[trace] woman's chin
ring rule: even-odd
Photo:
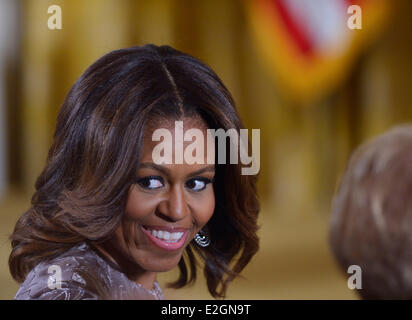
[[[134,260],[137,265],[144,270],[151,272],[167,272],[171,270],[177,266],[182,257],[181,253],[175,257],[159,257],[159,256],[147,258],[142,261],[139,258],[139,261]]]
[[[170,271],[175,268],[178,264],[179,260],[178,261],[174,261],[170,262],[170,261],[165,262],[157,261],[159,262],[149,263],[148,264],[141,266],[143,265],[139,265],[145,270],[151,272],[166,272]]]

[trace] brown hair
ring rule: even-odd
[[[30,270],[40,262],[56,256],[81,241],[100,242],[108,240],[120,222],[124,212],[129,188],[134,181],[142,144],[145,124],[156,116],[172,119],[178,119],[184,116],[200,116],[211,129],[243,128],[230,93],[215,73],[198,59],[167,46],[157,46],[150,44],[110,52],[93,63],[76,82],[69,92],[59,112],[53,143],[49,151],[46,166],[36,182],[31,208],[20,217],[11,236],[12,251],[9,260],[9,268],[14,279],[22,283]],[[191,243],[179,263],[180,277],[170,286],[180,288],[196,279],[196,255],[204,261],[204,271],[209,291],[213,297],[224,297],[229,282],[240,273],[258,250],[257,221],[259,206],[256,189],[256,176],[242,176],[240,164],[216,164],[216,176],[214,186],[216,202],[215,212],[206,226],[213,243],[204,249]]]
[[[352,156],[341,182],[333,203],[330,230],[330,238],[332,249],[340,265],[346,274],[349,265],[358,265],[361,269],[362,288],[358,292],[364,299],[412,299],[412,293],[412,142],[412,126],[401,126],[391,130],[359,148]]]

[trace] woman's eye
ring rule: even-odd
[[[207,185],[208,184],[212,182],[210,179],[204,178],[193,178],[186,182],[186,187],[194,191],[200,191],[205,189]]]
[[[145,178],[138,179],[137,182],[140,186],[146,189],[150,189],[151,190],[160,188],[164,186],[163,179],[160,177],[143,177]]]

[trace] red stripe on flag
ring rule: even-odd
[[[283,0],[268,0],[271,2],[271,6],[273,10],[277,10],[279,15],[281,18],[288,32],[296,45],[302,54],[309,56],[313,54],[314,49],[309,36],[302,28],[300,24],[295,20],[286,7]]]
[[[307,58],[309,58],[315,54],[315,48],[310,36],[306,31],[304,25],[295,18],[288,9],[285,3],[286,0],[252,0],[259,8],[262,16],[266,15],[269,20],[280,19],[282,24],[291,41],[296,47],[299,53],[303,55]],[[369,2],[368,0],[339,0],[345,3],[346,10],[352,4],[363,5]],[[275,37],[275,32],[272,33]]]

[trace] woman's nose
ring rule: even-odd
[[[178,186],[174,186],[170,191],[167,199],[166,199],[159,204],[159,210],[161,214],[165,216],[169,219],[173,221],[178,221],[183,219],[190,213],[190,209],[186,200],[183,188]]]

